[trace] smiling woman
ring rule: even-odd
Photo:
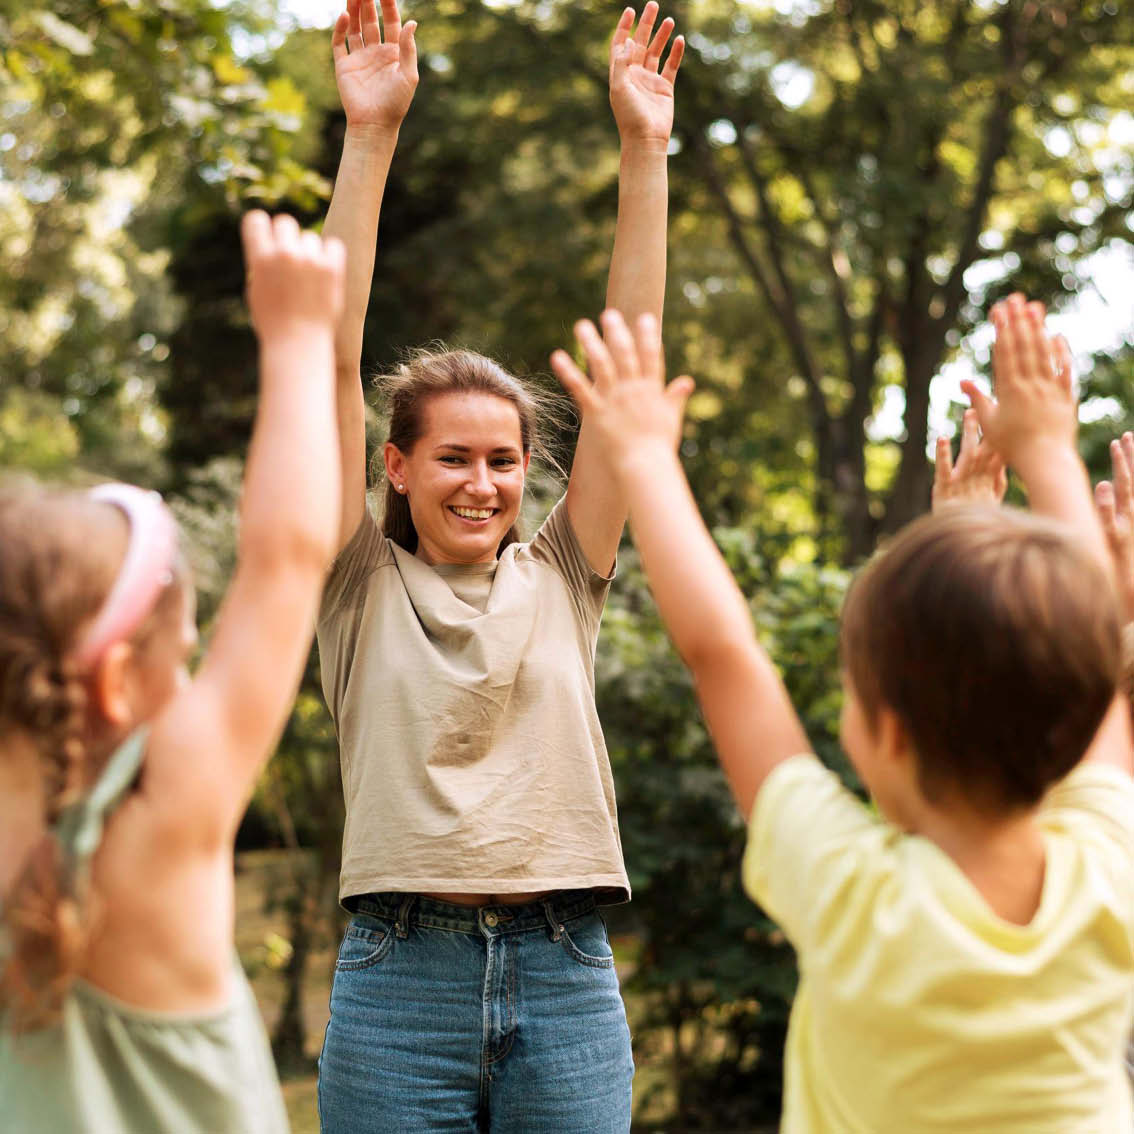
[[[383,455],[384,511],[380,523],[367,511],[365,415],[360,369],[363,326],[373,273],[380,201],[397,136],[418,80],[413,22],[402,25],[395,1],[350,0],[333,33],[336,77],[347,120],[343,156],[324,232],[341,237],[348,249],[348,296],[335,344],[343,492],[339,554],[327,580],[318,623],[321,676],[339,739],[346,810],[339,898],[353,916],[339,955],[320,1066],[319,1105],[323,1133],[453,1129],[532,1134],[624,1134],[630,1126],[633,1065],[629,1032],[600,905],[629,898],[611,770],[594,699],[595,642],[627,508],[584,421],[565,494],[529,542],[516,531],[527,469],[549,411],[536,393],[493,361],[468,351],[420,352],[383,381],[390,428]],[[611,44],[610,95],[622,142],[619,209],[606,303],[628,314],[661,316],[666,262],[667,156],[681,38],[662,61],[674,27],[649,0],[636,27],[632,8],[622,13]]]
[[[526,470],[533,450],[554,466],[540,442],[539,422],[553,415],[549,398],[532,391],[490,359],[469,351],[420,352],[382,382],[390,418],[388,440],[383,453],[387,483],[382,534],[431,564],[492,562],[503,549],[520,538],[515,526],[522,502]]]

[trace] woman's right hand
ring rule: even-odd
[[[417,53],[415,39],[416,21],[401,24],[397,0],[382,0],[382,21],[380,26],[375,0],[347,0],[347,10],[339,15],[333,29],[332,44],[337,87],[349,127],[372,127],[396,131],[400,126],[411,104],[418,82]]]

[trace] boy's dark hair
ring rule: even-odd
[[[915,747],[919,788],[930,803],[960,800],[984,815],[1001,815],[1032,806],[1080,761],[1115,695],[1121,668],[1120,617],[1112,584],[1094,558],[1074,542],[1073,533],[1051,520],[1014,510],[956,506],[913,522],[863,568],[847,594],[842,617],[841,651],[844,668],[872,727],[883,705],[896,713]]]

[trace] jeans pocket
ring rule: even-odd
[[[614,959],[605,923],[601,916],[596,911],[571,920],[563,925],[560,939],[568,955],[581,964],[596,968],[609,969],[614,967]]]
[[[393,924],[360,914],[353,917],[341,944],[335,968],[337,972],[357,971],[368,968],[379,963],[389,953],[395,935]]]

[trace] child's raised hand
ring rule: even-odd
[[[1134,434],[1126,432],[1122,437],[1111,442],[1110,453],[1112,462],[1113,480],[1100,482],[1094,490],[1097,508],[1110,553],[1126,620],[1134,622]]]
[[[575,324],[576,338],[586,355],[589,379],[564,350],[555,351],[550,360],[554,371],[587,420],[593,423],[616,467],[634,454],[655,444],[673,452],[679,441],[685,404],[693,388],[693,379],[683,376],[666,385],[660,327],[652,314],[641,315],[631,331],[620,313],[609,309],[601,316],[602,336],[588,319]]]
[[[302,232],[294,218],[285,214],[272,218],[258,209],[244,216],[241,230],[246,269],[246,294],[253,326],[261,342],[318,327],[333,330],[342,310],[346,251],[339,240]]]
[[[978,418],[975,410],[969,408],[963,415],[962,436],[957,462],[953,464],[950,439],[942,437],[937,440],[934,483],[932,493],[932,507],[935,512],[944,504],[953,502],[997,506],[1002,502],[1007,486],[1007,477],[1003,460],[998,452],[980,436]]]
[[[993,353],[996,401],[988,397],[969,380],[961,384],[972,400],[985,438],[1011,466],[1019,468],[1022,461],[1057,451],[1074,451],[1077,432],[1077,404],[1073,390],[1071,353],[1066,340],[1059,336],[1050,340],[1044,328],[1044,306],[1038,302],[1028,303],[1018,293],[995,305],[990,314],[997,333]]]
[[[398,130],[411,104],[419,80],[415,39],[416,21],[402,25],[397,0],[381,0],[382,19],[380,24],[375,0],[347,0],[347,10],[339,15],[333,29],[332,46],[337,86],[349,126],[370,126],[391,130]]]
[[[664,66],[659,70],[663,53],[675,26],[672,18],[667,17],[654,34],[659,7],[655,0],[648,0],[634,35],[630,34],[636,16],[633,6],[624,9],[611,43],[609,75],[610,100],[622,141],[667,145],[673,125],[674,107],[674,83],[685,49],[685,37],[677,36]]]

